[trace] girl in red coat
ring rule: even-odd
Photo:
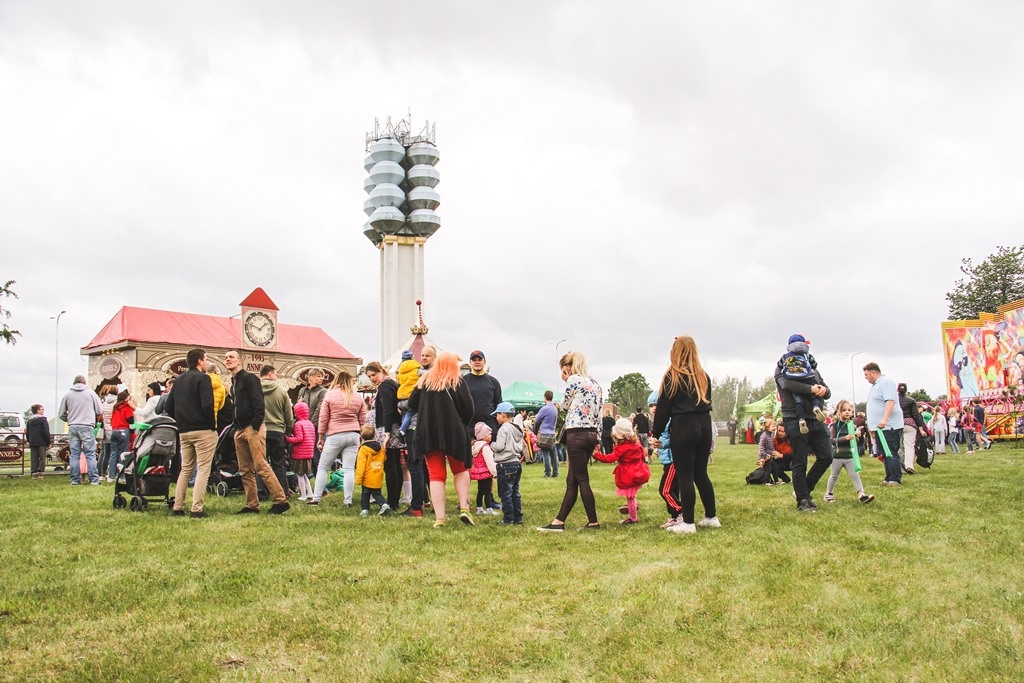
[[[650,478],[650,469],[646,462],[646,453],[636,437],[631,422],[624,418],[619,418],[612,429],[612,440],[615,445],[611,453],[606,455],[597,450],[593,453],[594,458],[602,462],[617,463],[614,473],[617,494],[626,498],[628,517],[620,523],[625,524],[635,524],[638,520],[636,496],[639,490]]]
[[[293,436],[286,436],[286,441],[292,445],[292,470],[297,477],[301,501],[311,500],[314,496],[308,476],[312,469],[316,431],[313,424],[310,420],[310,410],[308,404],[301,401],[294,406],[293,410],[296,419],[293,430]]]

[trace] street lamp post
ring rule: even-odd
[[[851,394],[853,405],[854,413],[856,416],[856,408],[857,404],[855,396],[855,382],[854,359],[857,355],[860,355],[864,352],[856,352],[851,354],[850,355],[851,385]]]
[[[560,344],[565,342],[567,341],[566,339],[562,339],[555,343],[555,352],[556,360],[559,358],[558,353],[558,348]]]
[[[58,412],[59,405],[58,400],[59,372],[59,321],[61,316],[68,311],[63,310],[58,314],[49,318],[56,321],[55,330],[55,378],[54,395],[55,399],[53,417],[55,427],[56,425],[56,420],[59,419]]]

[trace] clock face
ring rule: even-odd
[[[255,346],[264,347],[271,345],[275,338],[276,331],[273,319],[265,313],[256,311],[248,314],[244,322],[244,333],[248,341]]]

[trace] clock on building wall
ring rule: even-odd
[[[272,312],[260,310],[251,310],[244,313],[242,322],[243,334],[243,339],[247,346],[263,349],[274,349],[277,344],[277,326],[276,315]]]

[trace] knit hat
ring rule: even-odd
[[[411,350],[404,350],[401,355],[401,357],[403,361],[408,360],[412,360],[413,356]]]
[[[615,423],[612,429],[612,437],[618,439],[623,439],[633,435],[634,431],[632,423],[627,418],[619,418]]]
[[[482,422],[478,422],[475,426],[474,431],[474,435],[477,440],[481,440],[487,437],[492,435],[492,430],[487,424]]]

